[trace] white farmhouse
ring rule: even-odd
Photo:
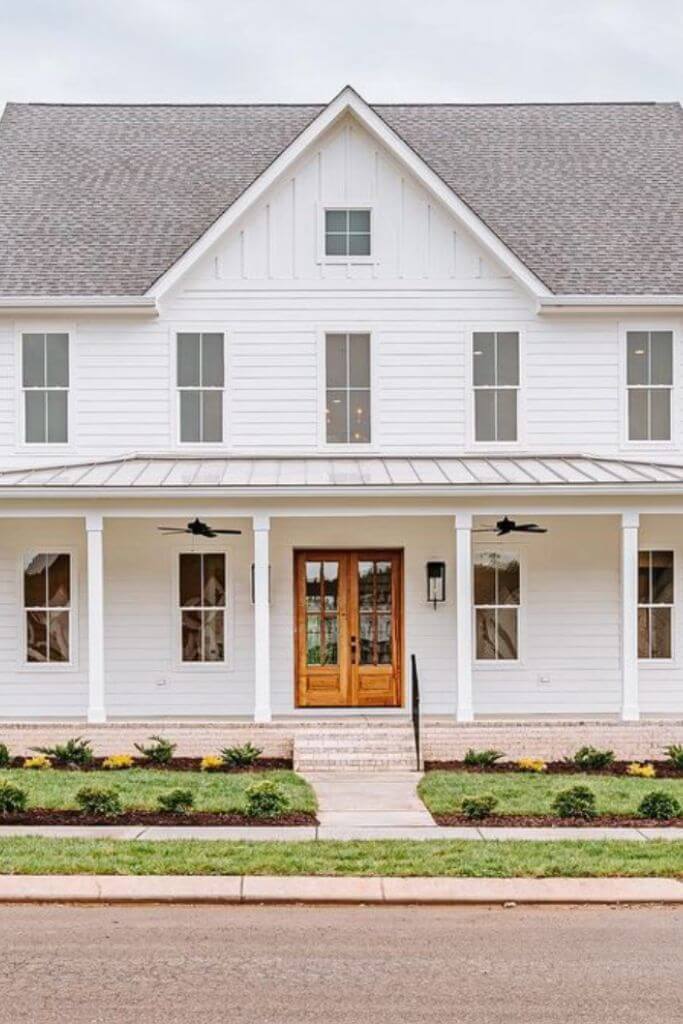
[[[683,732],[683,197],[683,115],[679,104],[439,105],[371,106],[348,87],[327,105],[163,106],[8,104],[0,125],[0,734],[15,745],[55,729],[69,735],[85,730],[110,750],[151,731],[172,733],[195,753],[240,730],[274,753],[299,745],[301,763],[410,763],[417,676],[427,757],[490,744],[512,753],[552,754],[596,737],[626,754],[652,755]]]

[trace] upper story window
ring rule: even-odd
[[[502,552],[479,551],[474,554],[474,587],[476,660],[517,660],[519,656],[519,610],[521,602],[520,593],[520,561],[512,555]]]
[[[325,256],[371,256],[371,215],[369,209],[327,209],[325,213]]]
[[[474,392],[474,437],[476,442],[515,442],[518,438],[518,398],[520,374],[519,369],[519,334],[515,332],[474,332],[472,351],[472,377]]]
[[[70,658],[71,614],[71,559],[68,553],[38,553],[27,557],[24,564],[23,587],[23,598],[25,622],[25,660],[30,663],[68,663]]]
[[[628,440],[633,441],[669,441],[671,437],[671,395],[673,384],[673,336],[671,331],[627,331]]]
[[[335,334],[326,335],[326,439],[328,444],[368,444],[371,439],[371,395],[370,336],[366,334]]]
[[[220,443],[223,439],[223,399],[225,378],[224,361],[224,335],[220,333],[179,333],[177,337],[177,383],[179,394],[179,437],[181,443]]]
[[[68,442],[69,339],[68,333],[27,333],[22,335],[22,382],[24,401],[24,439],[27,444],[63,444]]]
[[[674,601],[674,556],[673,551],[644,550],[639,552],[638,587],[638,656],[642,659],[672,659],[672,617]]]

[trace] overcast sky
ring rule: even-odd
[[[348,81],[369,101],[441,101],[464,102],[657,99],[681,99],[683,74],[683,2],[679,0],[0,0],[0,109],[6,100],[169,102],[297,102],[328,100]]]

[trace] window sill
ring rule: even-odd
[[[378,265],[380,261],[378,258],[371,256],[321,256],[316,261],[318,265],[340,265],[344,266],[357,265]]]

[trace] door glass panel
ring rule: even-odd
[[[337,562],[324,562],[322,566],[323,576],[323,585],[324,605],[325,611],[336,611],[338,606],[338,586],[339,566]]]
[[[320,615],[307,615],[307,665],[321,665],[321,657],[320,640],[321,636],[320,621]]]
[[[392,603],[392,583],[391,572],[392,566],[390,561],[380,561],[375,564],[376,605],[377,611],[391,611]]]
[[[392,645],[392,562],[387,560],[371,560],[358,562],[358,590],[360,641],[360,665],[391,664],[393,656]]]
[[[373,622],[373,616],[372,612],[362,612],[359,617],[360,639],[360,665],[369,665],[373,664],[373,639],[374,635]]]
[[[306,611],[307,665],[338,665],[338,633],[339,563],[335,561],[307,561],[305,569],[306,573]]]
[[[338,662],[338,620],[336,615],[326,615],[324,618],[324,640],[323,663],[329,665],[336,665]]]
[[[373,608],[374,574],[374,563],[371,561],[359,561],[358,566],[358,584],[359,592],[358,596],[359,606],[361,610]]]
[[[310,611],[319,611],[321,608],[321,575],[322,563],[317,561],[315,562],[306,562],[306,608]]]
[[[390,613],[381,613],[377,615],[377,664],[392,664],[392,617]]]

